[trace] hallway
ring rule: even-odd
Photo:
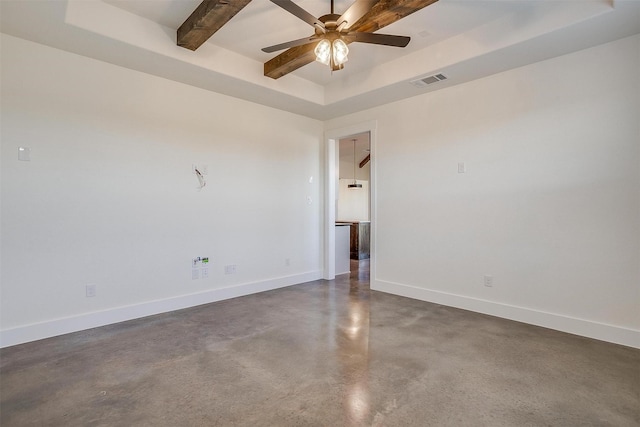
[[[39,425],[62,426],[367,426],[441,426],[598,425],[637,426],[640,421],[640,351],[537,327],[369,290],[368,259],[357,269],[332,281],[318,281],[2,349],[1,354],[1,423],[3,427]]]

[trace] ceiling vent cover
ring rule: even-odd
[[[425,77],[415,80],[411,81],[410,83],[417,87],[425,87],[427,86],[447,79],[447,78],[444,74],[438,73],[440,74],[437,74]]]

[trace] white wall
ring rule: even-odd
[[[376,276],[372,278],[372,288],[519,320],[606,340],[640,347],[640,49],[640,36],[636,36],[330,121],[328,130],[377,119],[376,174]],[[483,275],[493,275],[493,287],[483,286]],[[467,174],[457,174],[457,162],[466,162]]]
[[[14,343],[319,278],[321,274],[320,234],[322,230],[319,180],[323,123],[3,35],[2,39],[2,87],[1,322],[3,346]],[[209,279],[191,280],[190,261],[199,255],[212,257]],[[208,164],[207,186],[199,192],[191,163]],[[16,160],[19,145],[32,148],[31,162]],[[85,298],[85,284],[97,284],[97,297]],[[237,264],[237,275],[224,275],[224,265]]]
[[[345,157],[340,159],[339,168],[339,173],[340,179],[349,179],[353,180],[354,176],[353,161],[353,157],[351,154],[349,157]],[[361,168],[357,165],[356,168],[355,175],[357,180],[369,180],[370,170],[370,162],[367,162],[367,164]],[[362,159],[357,159],[358,164],[359,164]],[[364,155],[360,155],[360,157],[364,157]]]
[[[322,123],[2,35],[1,258],[0,346],[299,282],[320,277],[320,191],[318,178]],[[639,347],[640,311],[640,36],[634,37],[327,122],[327,130],[376,120],[376,271],[371,284],[377,289],[520,320]],[[191,281],[190,259],[196,256],[212,257],[211,278]],[[208,186],[200,192],[190,164],[209,164]],[[32,147],[32,162],[17,162],[17,146]],[[84,286],[97,283],[98,297],[86,299]],[[225,264],[238,264],[238,275],[223,275]],[[482,276],[494,275],[494,287],[483,287]],[[457,174],[457,162],[466,162],[468,173]]]
[[[370,212],[369,181],[361,180],[355,181],[363,187],[359,188],[348,188],[349,185],[353,184],[353,179],[339,179],[339,185],[337,211],[337,216],[336,220],[339,222],[366,221],[370,221]]]
[[[361,169],[359,166],[360,162],[366,157],[367,153],[362,150],[358,149],[355,160],[356,164],[354,175],[354,161],[352,140],[347,139],[340,141],[339,172],[339,176],[337,194],[338,194],[337,213],[336,217],[338,221],[370,221],[370,192],[369,188],[370,170],[370,162],[367,162]],[[353,183],[355,176],[357,183],[363,184],[361,189],[349,189],[348,185]],[[368,134],[366,137],[366,147],[369,147]]]

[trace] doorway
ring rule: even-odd
[[[345,273],[343,266],[336,271],[336,232],[338,227],[348,227],[349,231],[348,257],[349,271],[364,269],[373,281],[375,277],[375,162],[376,122],[372,121],[349,127],[327,131],[325,144],[324,191],[325,195],[324,226],[324,264],[323,277],[328,280],[334,279],[337,274]],[[350,191],[355,203],[344,204],[345,196],[344,191]],[[357,240],[357,245],[351,245],[351,226],[358,229],[354,236]],[[342,234],[344,240],[345,231],[338,230],[338,237]],[[340,203],[341,187],[343,187],[342,204]],[[355,158],[354,155],[354,138],[355,140]]]
[[[370,132],[359,133],[338,139],[337,171],[338,181],[336,212],[336,275],[351,273],[357,275],[368,273],[370,254],[370,210],[371,206],[370,197]]]

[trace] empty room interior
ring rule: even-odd
[[[640,426],[640,1],[630,0],[269,0],[0,0],[1,169],[0,230],[0,420],[1,426],[210,426]]]

